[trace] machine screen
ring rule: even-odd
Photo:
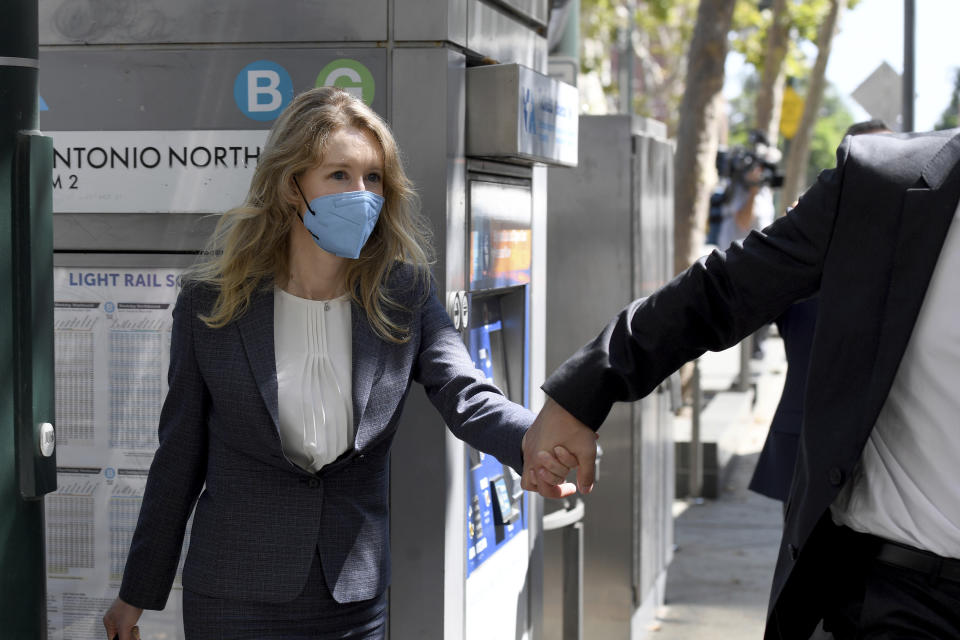
[[[467,481],[467,576],[496,552],[498,548],[527,527],[523,493],[513,471],[494,457],[468,447],[469,475]],[[506,359],[508,355],[504,346],[501,312],[498,297],[476,299],[471,313],[473,325],[470,329],[470,351],[475,366],[484,373],[488,380],[506,392],[509,388]]]

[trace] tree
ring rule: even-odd
[[[717,125],[724,74],[724,64],[728,50],[728,37],[733,17],[734,3],[727,0],[701,0],[687,59],[686,87],[680,107],[677,134],[677,151],[675,157],[675,272],[682,271],[699,257],[704,239],[709,196],[715,182],[715,158],[717,150]]]
[[[768,9],[761,9],[758,3],[745,1],[737,3],[734,15],[734,36],[731,47],[756,69],[758,76],[756,103],[750,110],[751,115],[749,127],[762,131],[770,143],[778,145],[781,108],[786,77],[805,77],[808,72],[808,65],[800,47],[801,42],[815,40],[818,26],[826,12],[829,0],[773,0]]]
[[[659,120],[667,124],[669,135],[673,136],[676,130],[678,108],[683,94],[686,71],[686,56],[693,32],[698,0],[581,0],[581,71],[585,94],[589,93],[581,110],[587,113],[618,112],[625,86],[621,86],[621,67],[627,67],[626,55],[631,51],[635,59],[632,107],[632,112]]]
[[[762,3],[738,2],[734,15],[734,36],[732,48],[757,70],[758,80],[755,105],[750,109],[749,127],[762,131],[770,143],[778,146],[782,101],[787,77],[803,81],[810,73],[810,65],[801,47],[804,42],[816,43],[820,26],[829,12],[830,0],[768,0],[768,9],[759,9]],[[852,9],[860,0],[848,0],[848,9]]]
[[[698,0],[657,0],[642,3],[635,13],[635,27],[632,45],[638,60],[635,86],[637,90],[633,100],[634,112],[666,123],[671,136],[676,133],[679,109],[685,89],[687,52],[693,36]]]
[[[954,86],[949,105],[944,111],[934,128],[938,130],[953,128],[958,127],[958,116],[960,116],[960,67],[955,72]]]
[[[618,31],[624,24],[621,0],[581,0],[580,12],[581,36],[580,80],[582,101],[581,112],[588,113],[605,113],[616,110],[613,105],[619,90],[614,81],[615,75],[612,71],[612,61],[611,50],[618,37]],[[590,92],[590,88],[597,88],[599,95]]]
[[[837,0],[774,0],[770,10],[760,10],[755,0],[581,0],[582,51],[581,70],[601,98],[586,112],[618,111],[622,102],[621,70],[629,56],[637,56],[634,64],[632,112],[664,121],[677,141],[675,164],[675,267],[678,271],[691,263],[701,253],[710,192],[716,181],[715,167],[718,127],[723,108],[720,94],[728,45],[741,52],[757,70],[759,78],[753,85],[760,88],[756,103],[740,113],[744,127],[766,129],[770,143],[778,144],[779,110],[784,75],[806,77],[808,65],[798,43],[817,40],[823,53],[826,42],[819,27]],[[800,174],[807,163],[812,137],[816,138],[816,107],[808,117]],[[824,92],[821,72],[819,91],[818,105]],[[853,6],[859,0],[844,0],[844,5]],[[814,97],[818,82],[811,82]]]
[[[811,139],[822,101],[826,82],[825,73],[834,36],[837,31],[841,16],[847,5],[847,0],[830,0],[830,9],[820,28],[817,40],[818,53],[814,66],[811,72],[801,121],[796,134],[791,142],[785,165],[785,180],[782,192],[782,202],[793,203],[806,185],[806,170],[809,159]]]
[[[779,127],[786,74],[785,62],[789,48],[789,37],[791,25],[791,18],[788,8],[787,0],[773,0],[770,23],[767,29],[765,51],[760,82],[756,99],[756,115],[755,128],[763,133],[769,143],[776,145],[779,138]]]

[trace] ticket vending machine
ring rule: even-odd
[[[575,89],[518,64],[468,66],[465,71],[464,111],[465,143],[455,193],[463,218],[443,226],[449,309],[477,366],[513,400],[536,410],[538,382],[543,376],[547,201],[545,164],[568,166],[576,162],[578,97]],[[492,638],[541,638],[541,500],[520,490],[518,475],[500,461],[473,450],[446,433],[423,394],[412,393],[394,450],[392,480],[393,585],[390,598],[390,631],[393,638],[481,639]]]
[[[98,637],[102,612],[116,594],[156,438],[157,415],[165,393],[171,310],[177,294],[177,275],[193,261],[221,212],[241,202],[270,125],[294,94],[315,86],[336,85],[362,98],[391,124],[434,234],[436,282],[478,363],[518,401],[534,405],[544,366],[546,164],[576,163],[576,89],[546,79],[548,0],[363,0],[294,3],[280,11],[274,0],[172,0],[106,4],[73,0],[40,0],[40,126],[54,141],[54,280],[59,488],[47,500],[48,619],[51,639]],[[538,577],[538,501],[519,496],[515,477],[491,458],[470,451],[446,431],[436,411],[416,388],[410,395],[391,463],[393,585],[389,593],[391,638],[443,638],[536,636]],[[144,615],[143,640],[181,637],[177,580],[165,611]],[[487,90],[483,106],[468,106],[469,75],[490,66],[508,90]],[[502,118],[503,127],[485,127],[470,140],[468,124],[484,113]],[[480,270],[471,276],[473,247]]]
[[[530,334],[529,309],[531,292],[532,204],[531,182],[512,167],[501,167],[500,175],[493,174],[493,163],[468,163],[468,170],[469,236],[469,315],[465,330],[469,349],[477,367],[513,401],[530,407]],[[496,459],[468,447],[467,495],[466,638],[515,637],[517,627],[532,627],[530,574],[531,536],[539,532],[539,522],[531,522],[531,516],[540,513],[521,488],[518,474]],[[499,620],[488,615],[491,610],[502,611]]]

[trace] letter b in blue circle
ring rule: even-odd
[[[258,60],[246,66],[238,75],[234,84],[234,98],[239,109],[249,118],[259,121],[269,121],[275,119],[293,98],[293,84],[287,71],[276,63],[266,60]]]

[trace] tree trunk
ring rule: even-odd
[[[784,62],[788,49],[791,23],[786,0],[775,0],[772,9],[772,19],[767,32],[762,74],[756,100],[756,119],[755,128],[764,134],[772,147],[777,145],[786,72]]]
[[[800,124],[790,146],[786,162],[785,179],[782,195],[782,203],[793,203],[807,186],[806,173],[813,130],[821,105],[825,87],[825,73],[833,38],[837,31],[841,16],[847,5],[847,0],[831,0],[830,9],[818,33],[818,53],[815,64],[810,76],[808,89]]]
[[[698,8],[697,19],[688,57],[685,91],[680,107],[675,162],[675,272],[682,271],[699,257],[703,247],[710,193],[716,181],[715,159],[717,150],[716,125],[718,116],[716,96],[721,92],[724,79],[724,63],[728,49],[727,36],[731,26],[735,3],[728,0],[701,0]]]

